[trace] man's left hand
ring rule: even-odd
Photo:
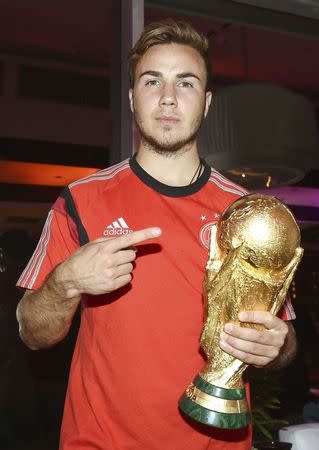
[[[265,367],[274,361],[278,356],[285,342],[289,329],[287,323],[269,312],[253,311],[239,312],[239,321],[253,323],[264,325],[265,329],[259,330],[244,327],[230,323],[225,323],[224,330],[221,335],[220,347],[227,353],[235,357],[245,363],[257,367]]]

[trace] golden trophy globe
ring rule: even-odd
[[[240,311],[269,311],[275,315],[284,303],[288,289],[304,251],[300,246],[300,230],[291,211],[277,198],[260,194],[250,194],[236,200],[224,212],[218,225],[213,225],[211,231],[209,255],[204,282],[205,321],[200,340],[201,346],[207,356],[207,364],[186,390],[179,403],[179,407],[185,414],[202,423],[220,428],[235,429],[247,426],[251,419],[242,375],[248,365],[221,350],[219,345],[220,337],[225,324],[230,322],[239,324],[238,315]],[[257,328],[261,325],[240,323],[241,326]]]

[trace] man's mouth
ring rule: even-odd
[[[162,125],[174,125],[178,123],[179,121],[179,119],[173,116],[160,116],[155,119]]]

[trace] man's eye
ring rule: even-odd
[[[159,81],[157,80],[148,80],[146,83],[146,85],[155,86],[159,85]]]
[[[192,83],[191,83],[187,81],[183,81],[179,84],[181,87],[185,87],[189,88],[193,87]]]

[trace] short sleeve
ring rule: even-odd
[[[288,294],[287,296],[284,304],[278,313],[278,317],[285,321],[294,320],[296,317],[296,315],[292,305],[290,295]]]
[[[39,289],[51,271],[59,264],[68,258],[79,246],[78,234],[75,223],[65,210],[65,200],[60,196],[48,214],[42,233],[35,250],[30,260],[21,275],[17,283],[18,287],[29,289]]]

